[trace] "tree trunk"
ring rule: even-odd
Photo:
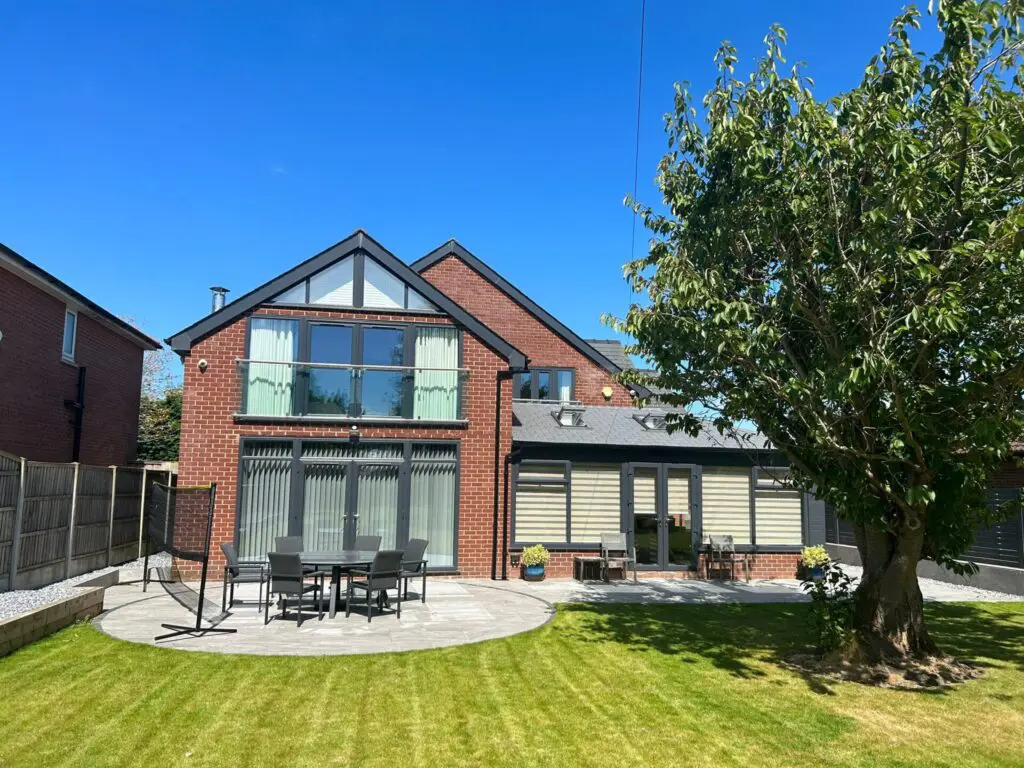
[[[854,628],[856,635],[854,646],[847,653],[869,663],[906,660],[910,657],[919,658],[938,655],[938,649],[932,641],[925,626],[922,597],[915,569],[921,558],[924,541],[924,524],[921,519],[902,524],[896,532],[888,532],[865,526],[857,526],[855,532],[864,570],[863,577],[854,594]]]

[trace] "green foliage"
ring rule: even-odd
[[[789,460],[797,484],[833,503],[845,518],[895,536],[924,527],[923,555],[947,564],[969,546],[974,526],[984,517],[986,479],[1024,432],[1024,103],[1021,68],[1021,4],[953,0],[935,13],[944,43],[931,58],[915,51],[910,38],[921,17],[912,7],[895,19],[880,53],[871,60],[858,88],[821,102],[800,67],[784,68],[785,31],[775,26],[764,40],[768,49],[749,78],[736,77],[737,51],[725,43],[716,56],[720,76],[702,101],[705,115],[701,120],[684,85],[677,86],[674,109],[666,118],[669,147],[656,176],[668,213],[632,203],[653,234],[649,255],[626,266],[632,288],[646,298],[613,325],[637,340],[629,352],[646,357],[660,372],[652,383],[671,393],[664,400],[690,409],[671,424],[695,434],[701,413],[723,431],[752,421]],[[623,379],[643,383],[645,374],[630,371]]]
[[[174,461],[178,460],[182,399],[182,389],[172,388],[165,391],[161,397],[156,397],[146,394],[142,395],[140,406],[138,447],[137,456],[140,461]]]
[[[837,563],[828,561],[822,565],[824,572],[823,578],[817,579],[806,578],[802,580],[802,589],[811,596],[811,608],[809,620],[815,636],[818,649],[823,653],[828,653],[846,645],[853,636],[854,605],[851,586],[852,580]]]
[[[808,568],[824,567],[832,560],[823,546],[810,546],[803,548],[801,559],[801,563]]]
[[[550,554],[542,544],[537,544],[523,549],[521,556],[521,563],[526,566],[539,565],[546,565],[550,559]]]

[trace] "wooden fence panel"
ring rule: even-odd
[[[73,556],[79,558],[106,552],[108,541],[110,518],[110,503],[112,488],[112,470],[108,467],[99,467],[82,465],[79,470],[78,493],[75,516],[75,528]]]
[[[11,549],[14,536],[14,524],[20,479],[20,459],[0,452],[0,591],[9,589],[10,581]]]
[[[19,574],[56,565],[62,569],[65,561],[72,504],[72,489],[74,477],[74,465],[42,462],[28,462],[26,474],[18,567]]]

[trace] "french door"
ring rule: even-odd
[[[636,552],[638,568],[666,570],[692,567],[695,561],[695,549],[693,535],[693,521],[696,510],[695,467],[691,465],[643,463],[632,463],[627,466],[626,503],[627,530]]]

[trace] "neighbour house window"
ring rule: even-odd
[[[528,372],[516,375],[514,381],[514,398],[524,400],[547,400],[564,402],[574,400],[574,371],[570,369],[535,368]]]
[[[438,312],[437,308],[403,281],[373,259],[362,253],[354,253],[325,268],[307,279],[288,288],[271,299],[271,303],[294,305],[313,305],[352,308],[397,309],[430,312]]]
[[[357,443],[326,440],[278,440],[243,439],[241,447],[241,485],[236,540],[241,558],[261,559],[274,548],[276,536],[301,535],[306,548],[324,550],[350,548],[356,535],[380,535],[383,549],[402,548],[411,537],[428,540],[426,557],[430,568],[455,567],[458,475],[457,444],[450,442],[407,442],[365,441]]]
[[[76,344],[77,330],[77,313],[69,309],[65,313],[63,337],[62,350],[62,358],[67,361],[74,362]]]
[[[460,418],[460,331],[454,327],[332,322],[254,316],[249,321],[249,353],[245,367],[243,415],[277,417],[306,416],[362,417],[449,421]]]

